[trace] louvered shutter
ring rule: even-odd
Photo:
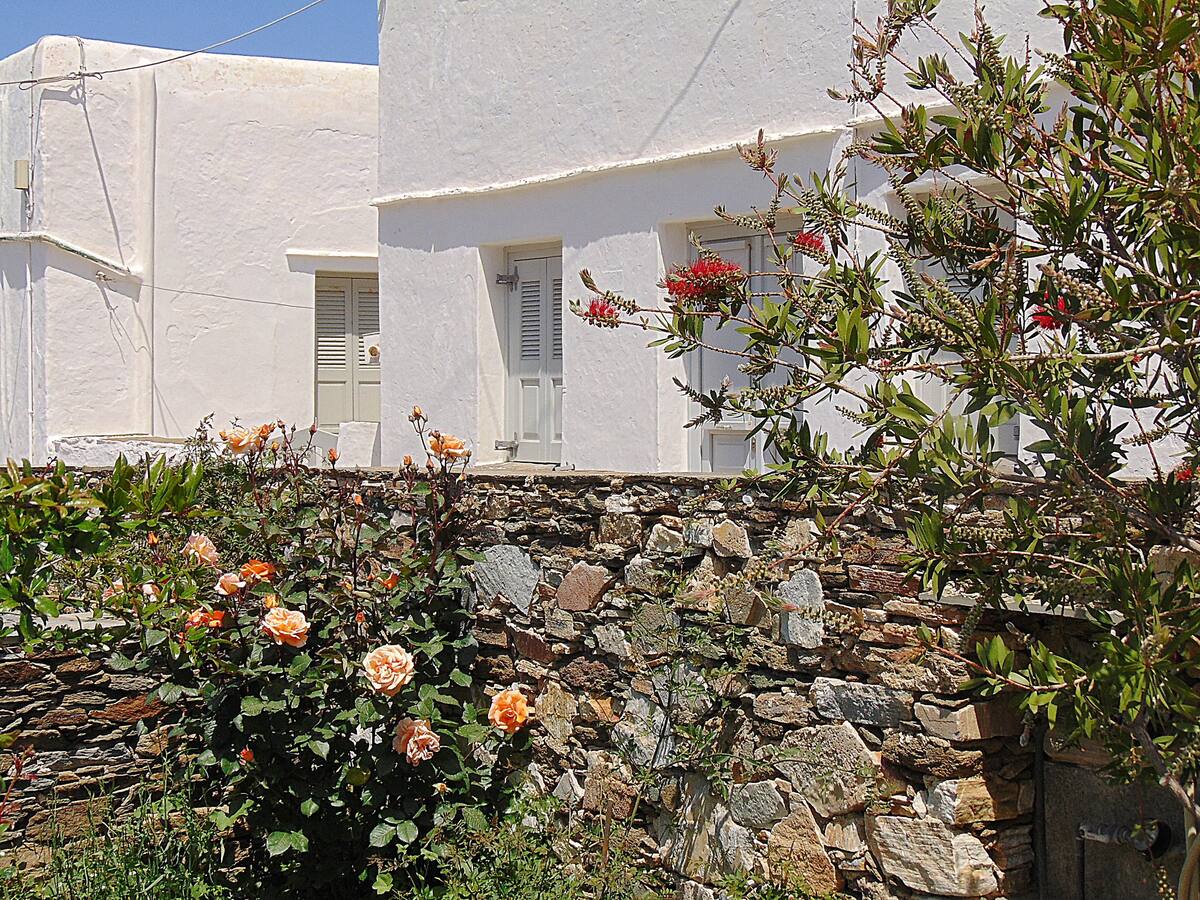
[[[353,386],[354,420],[373,422],[380,420],[380,374],[379,357],[373,357],[370,353],[370,346],[378,344],[380,328],[379,290],[377,280],[358,278],[353,280],[354,315],[355,367]]]
[[[517,444],[516,459],[524,461],[557,462],[561,454],[563,344],[562,281],[561,258],[517,259],[511,263],[518,279],[510,298],[510,352],[509,423]]]
[[[351,279],[322,277],[317,279],[315,302],[316,368],[316,415],[319,427],[328,431],[336,431],[342,421],[353,419],[352,365],[349,350],[353,330],[351,320]]]

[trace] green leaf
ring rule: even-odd
[[[380,848],[387,846],[396,836],[397,831],[394,826],[382,823],[370,831],[369,840],[370,846]]]
[[[266,847],[270,856],[274,857],[293,851],[304,853],[308,848],[308,839],[302,832],[294,831],[276,831],[267,836]]]
[[[240,708],[243,715],[251,717],[260,715],[264,711],[266,704],[258,697],[251,695],[247,695],[242,698]]]
[[[393,874],[380,872],[376,878],[373,887],[377,894],[382,895],[390,893],[393,889]]]

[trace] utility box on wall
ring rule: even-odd
[[[1159,900],[1158,867],[1164,867],[1172,884],[1177,883],[1184,852],[1184,819],[1179,804],[1163,789],[1154,785],[1112,785],[1091,769],[1048,761],[1045,768],[1046,880],[1043,897],[1055,900]],[[1077,834],[1081,825],[1123,827],[1150,820],[1160,820],[1170,827],[1171,841],[1165,854],[1153,862],[1130,846],[1086,841],[1083,855],[1086,895],[1080,896]]]

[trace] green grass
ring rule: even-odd
[[[0,872],[0,900],[204,900],[229,900],[235,895],[220,885],[218,844],[214,827],[183,802],[170,796],[140,805],[131,815],[108,822],[95,822],[89,834],[68,843],[59,834],[51,843],[49,865],[42,870],[21,874],[11,867]]]

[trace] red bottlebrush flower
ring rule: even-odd
[[[1176,482],[1190,482],[1194,476],[1194,469],[1190,466],[1181,466],[1174,471],[1174,478]]]
[[[1041,328],[1046,329],[1052,329],[1058,327],[1059,323],[1058,317],[1044,306],[1039,306],[1032,316],[1033,322]],[[1066,304],[1065,299],[1060,297],[1056,303],[1056,307],[1059,314],[1066,314]]]
[[[594,324],[602,326],[616,326],[619,322],[619,311],[612,303],[602,298],[596,298],[591,300],[588,307],[583,316],[584,319]]]
[[[686,267],[677,267],[668,275],[662,285],[674,300],[684,302],[716,302],[728,297],[743,284],[747,276],[745,271],[737,264],[713,257],[703,257]]]
[[[792,242],[794,247],[799,250],[817,256],[823,256],[827,255],[827,250],[825,240],[823,236],[816,232],[808,231],[801,231],[795,237]]]

